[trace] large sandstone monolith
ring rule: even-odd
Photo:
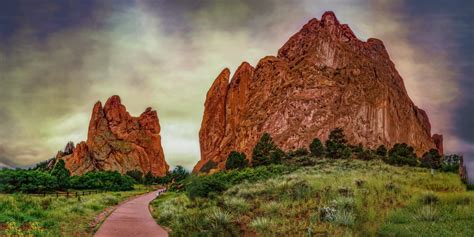
[[[326,140],[330,131],[337,127],[342,127],[350,142],[373,148],[381,144],[391,147],[396,143],[404,142],[414,147],[418,156],[432,148],[442,149],[442,137],[437,135],[432,138],[431,127],[427,114],[413,103],[408,95],[403,82],[388,54],[381,40],[371,38],[365,42],[358,39],[346,24],[340,24],[333,12],[326,12],[320,20],[312,19],[297,33],[290,38],[278,52],[277,56],[266,56],[254,67],[244,62],[236,71],[229,82],[230,73],[227,68],[216,78],[207,95],[201,129],[199,135],[201,147],[201,159],[194,168],[194,172],[199,172],[203,165],[212,160],[222,169],[229,153],[233,150],[245,153],[250,159],[252,149],[263,132],[270,133],[278,145],[285,151],[308,146],[315,137]]]

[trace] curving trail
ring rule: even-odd
[[[155,237],[168,236],[168,233],[161,227],[157,224],[151,215],[149,209],[149,203],[160,193],[165,190],[158,190],[145,194],[119,205],[104,222],[94,236],[95,237]]]

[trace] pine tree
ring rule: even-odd
[[[226,169],[228,170],[235,169],[239,169],[244,168],[248,166],[248,161],[244,153],[240,153],[236,151],[231,151],[226,161]]]
[[[351,150],[347,145],[347,141],[343,132],[343,128],[337,128],[333,130],[332,130],[329,136],[329,138],[326,142],[326,148],[328,156],[335,159],[346,159],[350,157],[351,155]]]
[[[255,146],[253,150],[252,157],[252,165],[255,166],[268,165],[274,163],[280,163],[285,153],[280,149],[276,146],[272,138],[269,133],[264,133]]]
[[[324,146],[320,140],[321,139],[315,138],[312,142],[309,147],[312,155],[319,158],[324,156],[325,150]]]
[[[424,154],[421,159],[421,165],[428,168],[437,169],[441,168],[442,164],[442,157],[439,153],[437,149],[431,149],[431,150],[425,153]]]
[[[65,164],[64,160],[59,160],[51,171],[51,175],[55,177],[56,177],[58,189],[65,189],[69,187],[69,184],[70,172],[65,168]]]

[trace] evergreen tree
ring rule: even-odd
[[[418,164],[418,160],[413,148],[405,143],[400,144],[396,143],[393,148],[389,150],[387,163],[394,165],[402,165],[417,166]]]
[[[172,175],[172,179],[176,182],[178,182],[185,179],[189,176],[189,172],[183,167],[179,165],[178,164],[173,170],[171,174]]]
[[[226,169],[228,170],[235,169],[239,169],[244,168],[248,166],[248,161],[244,153],[240,153],[236,151],[231,151],[226,161]]]
[[[255,166],[268,165],[274,163],[280,163],[285,153],[275,145],[273,140],[269,133],[264,133],[255,146],[253,150],[252,157],[252,165]]]
[[[69,186],[70,171],[65,168],[65,161],[60,159],[55,165],[53,169],[51,171],[51,175],[56,178],[58,187],[60,189],[67,189]]]
[[[376,150],[376,153],[378,156],[385,157],[387,156],[387,149],[384,145],[380,145]]]
[[[127,171],[126,174],[127,175],[134,179],[137,183],[143,183],[143,172],[139,170],[130,170],[132,171]]]
[[[324,156],[325,150],[324,146],[321,141],[320,139],[316,138],[315,137],[309,147],[312,155],[319,158]]]
[[[144,184],[149,185],[155,183],[155,178],[151,172],[150,170],[149,173],[148,171],[144,178]]]
[[[326,150],[329,157],[336,159],[345,159],[350,158],[351,154],[351,149],[348,147],[346,139],[342,128],[336,128],[330,132],[329,138],[326,142]]]
[[[442,164],[442,157],[439,153],[437,149],[431,149],[431,150],[423,154],[421,161],[422,166],[429,168],[436,169],[437,169],[441,168]]]

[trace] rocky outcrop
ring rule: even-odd
[[[66,167],[73,175],[81,175],[89,171],[98,170],[106,170],[119,171],[121,174],[131,170],[140,170],[145,174],[149,172],[156,176],[161,176],[165,175],[169,167],[164,158],[163,150],[161,145],[160,128],[158,117],[156,112],[149,108],[138,117],[133,117],[127,112],[125,107],[118,96],[112,96],[107,101],[103,107],[100,101],[96,103],[93,109],[86,142],[81,142],[72,149],[69,147],[74,144],[66,146],[65,152],[59,152],[56,158],[65,160]],[[67,154],[69,150],[71,153]]]
[[[337,127],[342,127],[350,142],[374,148],[382,143],[389,147],[397,143],[404,142],[414,147],[418,156],[432,148],[442,149],[442,140],[439,136],[431,137],[431,127],[427,114],[412,103],[408,95],[402,78],[398,73],[385,48],[383,42],[377,39],[368,39],[366,43],[358,39],[347,25],[340,24],[333,12],[326,12],[320,20],[312,19],[297,33],[291,37],[279,51],[277,56],[268,56],[260,60],[255,68],[244,62],[236,71],[229,83],[229,70],[225,69],[216,79],[207,94],[202,124],[199,135],[201,147],[201,159],[193,170],[198,171],[210,160],[216,162],[221,170],[230,151],[235,150],[244,153],[251,158],[251,151],[259,138],[265,132],[270,133],[278,145],[285,151],[307,146],[316,137],[326,140],[330,131]]]
[[[434,134],[432,137],[433,141],[435,144],[436,148],[439,152],[439,154],[444,154],[443,140],[443,136],[439,134]]]

